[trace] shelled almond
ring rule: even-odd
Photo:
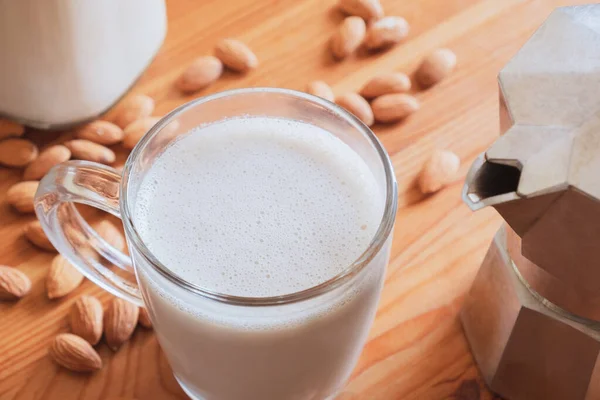
[[[76,131],[76,138],[88,140],[101,145],[112,145],[120,142],[123,138],[124,134],[122,128],[112,122],[101,120],[95,120],[83,126]]]
[[[307,85],[306,92],[313,95],[317,96],[329,101],[333,102],[335,97],[333,92],[330,86],[325,82],[321,80],[317,80],[311,82]]]
[[[128,126],[124,130],[125,135],[123,141],[123,147],[130,150],[134,148],[139,141],[160,119],[160,117],[146,117],[137,120],[133,122]]]
[[[217,57],[211,56],[202,56],[193,61],[180,76],[176,82],[178,89],[185,93],[191,93],[202,89],[208,86],[217,80],[221,75],[223,71],[223,63]]]
[[[367,21],[371,20],[375,20],[380,18],[384,15],[383,9],[379,0],[340,0],[338,4],[340,9],[347,14],[360,17]]]
[[[23,135],[25,131],[25,127],[21,124],[14,121],[8,120],[9,119],[0,118],[0,140],[10,137],[19,137]]]
[[[29,164],[25,169],[23,175],[23,180],[39,180],[54,166],[66,161],[70,159],[71,155],[71,151],[64,145],[53,145],[43,150],[36,159]]]
[[[114,352],[126,341],[130,338],[138,322],[139,308],[135,305],[120,298],[113,298],[105,312],[104,319],[104,331],[107,344]]]
[[[92,345],[97,344],[100,340],[103,330],[103,310],[102,305],[96,297],[84,295],[79,297],[72,307],[69,315],[69,319],[72,333],[81,337]]]
[[[65,142],[64,144],[71,152],[73,158],[107,164],[113,163],[116,159],[116,155],[111,149],[99,144],[88,140],[80,139],[76,139]]]
[[[102,368],[102,360],[92,345],[82,338],[74,334],[68,333],[63,333],[56,336],[51,346],[49,353],[56,363],[72,371],[79,372],[91,372]]]
[[[246,72],[257,67],[258,65],[258,58],[250,48],[244,43],[235,39],[223,39],[215,46],[215,56],[222,61],[225,66],[230,69],[237,72]]]
[[[376,98],[371,104],[374,117],[376,121],[386,123],[395,122],[403,119],[415,112],[420,108],[420,103],[415,97],[404,93],[400,93],[396,94],[387,94]]]
[[[345,58],[356,51],[362,43],[366,33],[366,24],[362,18],[354,16],[350,16],[345,19],[331,38],[330,43],[330,48],[333,55],[336,59],[340,60]]]
[[[124,129],[133,122],[138,119],[150,116],[153,112],[155,107],[155,102],[151,97],[140,94],[136,94],[127,98],[120,104],[116,108],[112,113],[114,116],[114,123],[121,128]]]
[[[139,314],[138,323],[143,327],[149,329],[153,326],[148,313],[147,309],[143,307],[142,306],[139,310]]]
[[[365,125],[370,126],[374,123],[374,116],[370,105],[363,97],[356,93],[351,92],[342,95],[336,98],[336,103],[347,110],[361,120]]]
[[[438,191],[450,183],[455,179],[460,166],[460,158],[453,152],[446,150],[436,150],[433,153],[424,165],[422,170],[419,175],[417,180],[418,186],[422,193],[427,194],[433,193]]]
[[[420,85],[426,88],[435,85],[449,75],[456,66],[457,58],[455,54],[449,49],[437,49],[425,57],[415,73],[415,78]]]
[[[387,16],[376,21],[370,24],[367,31],[364,43],[366,48],[373,50],[388,47],[397,44],[407,37],[409,32],[409,24],[404,18],[395,16]]]
[[[388,73],[383,73],[375,76],[368,81],[363,87],[359,93],[364,97],[369,99],[388,94],[408,92],[411,87],[411,81],[408,75],[401,72],[392,72]]]
[[[24,231],[24,234],[27,239],[36,246],[42,249],[50,251],[56,251],[56,250],[46,235],[39,221],[35,220],[27,224]]]
[[[22,181],[11,186],[6,193],[6,202],[18,211],[22,213],[34,213],[34,199],[39,183],[38,181]]]
[[[0,141],[0,165],[17,168],[26,166],[37,158],[39,152],[37,146],[32,142],[28,140],[19,138],[10,138]]]
[[[0,266],[0,301],[11,300],[17,300],[28,294],[31,289],[31,281],[24,273],[15,268],[6,266]]]
[[[92,225],[92,227],[96,232],[101,237],[109,244],[119,251],[124,251],[126,247],[124,235],[121,232],[114,224],[107,220],[102,220]]]
[[[46,285],[47,295],[49,299],[59,298],[67,295],[77,288],[84,281],[84,276],[65,258],[62,255],[58,254],[52,261],[46,280]]]

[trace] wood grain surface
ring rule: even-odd
[[[497,73],[555,7],[570,2],[549,0],[382,0],[387,15],[403,15],[412,26],[408,40],[388,52],[373,54],[360,53],[340,63],[333,62],[326,44],[342,17],[333,0],[240,0],[218,1],[169,0],[168,5],[168,37],[154,61],[132,90],[150,95],[157,101],[157,116],[195,97],[235,87],[272,86],[303,90],[308,81],[321,78],[331,84],[337,94],[358,89],[372,74],[397,70],[411,73],[424,55],[437,47],[450,47],[458,56],[458,68],[449,78],[433,88],[416,93],[422,104],[421,110],[402,123],[373,127],[392,158],[399,183],[399,208],[387,278],[377,317],[364,352],[341,399],[490,399],[495,397],[484,387],[456,315],[500,220],[492,209],[472,213],[460,202],[461,179],[437,194],[424,198],[414,187],[415,176],[430,153],[437,148],[453,149],[462,159],[461,178],[474,158],[492,142],[498,133]],[[103,344],[98,348],[106,367],[94,374],[74,374],[57,367],[46,354],[53,335],[68,330],[65,316],[74,300],[83,293],[98,295],[105,303],[110,296],[87,281],[69,296],[52,302],[45,297],[44,280],[53,254],[35,249],[22,235],[23,225],[35,217],[18,215],[3,201],[8,186],[20,180],[21,171],[0,168],[0,264],[14,266],[28,275],[34,284],[31,294],[16,303],[0,303],[0,399],[186,399],[176,383],[152,331],[138,329],[131,340],[115,354]],[[172,84],[189,61],[200,55],[211,54],[215,42],[222,37],[237,37],[252,47],[261,62],[258,69],[244,76],[227,72],[215,85],[192,96],[182,96]],[[58,141],[69,134],[32,132],[27,134],[40,144]],[[126,156],[121,149],[120,161]]]

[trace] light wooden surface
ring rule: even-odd
[[[461,180],[434,196],[423,198],[414,187],[414,178],[432,149],[448,147],[462,158],[461,177],[475,156],[492,142],[498,131],[496,74],[555,6],[568,4],[564,1],[520,0],[383,0],[387,15],[403,15],[412,27],[407,42],[385,53],[371,55],[361,54],[342,63],[332,62],[325,43],[342,18],[331,0],[259,0],[211,1],[173,0],[168,2],[169,27],[167,39],[153,63],[133,90],[151,95],[157,102],[157,115],[161,115],[195,96],[182,97],[173,86],[174,79],[195,56],[211,53],[214,43],[222,37],[237,37],[248,43],[260,59],[259,69],[243,77],[229,72],[216,84],[197,95],[233,88],[255,86],[275,86],[302,90],[308,81],[319,78],[331,83],[336,93],[358,89],[372,74],[394,70],[412,72],[422,56],[436,47],[450,47],[458,56],[458,70],[445,82],[418,95],[423,108],[402,124],[373,127],[393,159],[399,184],[399,209],[387,279],[376,320],[360,361],[342,398],[373,399],[491,399],[474,364],[456,315],[500,220],[491,209],[472,214],[460,201]],[[92,375],[70,373],[55,366],[47,355],[48,344],[56,333],[68,330],[65,316],[74,300],[82,293],[98,294],[105,302],[109,296],[88,282],[66,298],[51,302],[45,297],[44,280],[52,254],[35,249],[20,235],[25,222],[34,218],[18,216],[2,201],[8,186],[19,180],[20,171],[0,169],[0,263],[17,267],[34,281],[31,294],[17,303],[0,303],[0,399],[110,399],[114,398],[165,399],[186,398],[177,385],[151,331],[138,330],[131,341],[114,354],[104,345],[98,347],[106,367]],[[57,134],[34,133],[30,135],[41,144],[56,139]]]

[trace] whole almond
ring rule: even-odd
[[[126,341],[130,338],[138,322],[139,308],[135,305],[119,298],[113,298],[105,313],[104,320],[104,331],[107,344],[114,352]]]
[[[24,135],[25,128],[22,124],[6,119],[0,118],[0,140],[4,139],[8,137],[18,137]]]
[[[72,333],[81,337],[92,345],[97,344],[100,340],[103,330],[103,310],[101,302],[96,297],[84,295],[78,298],[71,308],[70,317],[70,324]]]
[[[176,82],[178,89],[185,93],[195,92],[208,86],[218,79],[221,75],[223,71],[223,63],[217,58],[213,56],[202,56],[193,61],[181,75]]]
[[[152,328],[152,323],[149,316],[147,309],[143,307],[142,306],[139,310],[139,317],[138,321],[139,325],[140,325],[145,328],[150,329]]]
[[[6,201],[18,211],[22,213],[34,213],[34,199],[39,183],[38,181],[22,181],[11,186],[6,193]]]
[[[369,104],[363,97],[356,93],[350,92],[336,98],[336,103],[340,106],[344,108],[361,120],[365,125],[370,126],[374,123],[374,117],[373,113]]]
[[[52,261],[46,280],[47,295],[49,299],[53,299],[62,297],[70,293],[78,287],[84,281],[84,276],[65,258],[59,254]]]
[[[340,0],[338,4],[341,10],[350,15],[360,17],[367,21],[383,17],[383,9],[379,1],[380,0]]]
[[[215,46],[215,54],[218,59],[220,59],[225,66],[234,71],[241,72],[246,72],[257,67],[258,65],[258,60],[256,56],[248,46],[239,40],[231,39],[223,39]]]
[[[355,16],[351,16],[344,19],[338,29],[333,35],[330,41],[330,48],[333,55],[336,59],[340,60],[345,58],[356,51],[360,46],[366,34],[366,25],[363,19]]]
[[[77,335],[68,333],[63,333],[56,336],[50,348],[50,355],[58,364],[72,371],[79,372],[91,372],[102,368],[102,361],[99,355],[87,341]]]
[[[404,18],[395,16],[387,16],[370,24],[367,30],[366,36],[364,41],[366,48],[373,50],[392,46],[402,41],[409,34],[409,25]]]
[[[125,136],[123,140],[123,146],[127,149],[133,149],[135,146],[141,139],[160,119],[160,117],[146,117],[137,120],[133,122],[128,126],[124,129]]]
[[[107,220],[102,220],[92,225],[92,227],[96,232],[101,237],[109,244],[121,252],[125,250],[125,238],[121,232],[114,224]]]
[[[53,166],[69,160],[71,156],[71,151],[66,147],[62,145],[54,145],[47,148],[40,153],[38,157],[27,166],[24,171],[23,178],[25,180],[40,180]]]
[[[46,235],[39,221],[35,220],[27,224],[25,228],[24,233],[27,239],[36,246],[42,249],[52,251],[56,251],[56,250]]]
[[[133,95],[125,99],[122,103],[117,106],[117,109],[114,113],[114,123],[123,129],[136,120],[141,118],[150,116],[154,110],[155,106],[154,100],[148,96],[139,94]]]
[[[28,294],[31,288],[31,281],[25,274],[18,270],[18,269],[6,266],[0,266],[0,301],[5,300],[17,300]]]
[[[116,157],[115,153],[110,149],[104,146],[88,140],[76,139],[63,143],[71,152],[73,158],[107,164],[113,163],[115,161]]]
[[[332,102],[334,101],[334,94],[330,86],[326,82],[319,80],[310,82],[307,86],[306,92]]]
[[[405,118],[416,111],[420,108],[420,103],[415,97],[408,94],[401,93],[397,94],[388,94],[378,97],[370,104],[376,121],[386,123],[395,122]]]
[[[390,73],[384,73],[376,76],[369,80],[363,87],[360,92],[361,95],[366,98],[375,98],[386,94],[399,93],[403,93],[409,91],[411,87],[411,81],[408,75],[401,72],[392,72]]]
[[[455,179],[460,166],[460,158],[453,152],[446,150],[436,150],[425,164],[418,178],[418,186],[422,193],[427,194],[437,192]]]
[[[79,139],[84,139],[103,145],[112,145],[118,143],[123,139],[124,135],[122,128],[112,122],[101,120],[96,120],[83,126],[77,130],[76,135]]]
[[[4,140],[0,141],[0,164],[9,167],[17,167],[15,168],[23,167],[27,165],[37,158],[39,152],[37,146],[29,140],[17,138],[9,138]]]
[[[417,70],[415,76],[416,79],[419,84],[424,87],[429,87],[435,85],[449,75],[456,66],[457,60],[456,55],[450,49],[437,49],[424,58]]]

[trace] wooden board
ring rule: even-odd
[[[325,43],[342,18],[331,0],[251,0],[211,1],[169,0],[168,5],[169,29],[167,38],[159,54],[133,90],[151,95],[157,102],[157,115],[161,115],[195,96],[182,97],[173,87],[173,80],[195,56],[211,53],[214,43],[222,37],[239,37],[254,49],[262,63],[257,70],[243,77],[227,72],[220,81],[199,95],[237,87],[274,86],[303,90],[308,81],[319,78],[331,83],[337,93],[358,89],[372,74],[396,70],[412,72],[424,54],[439,46],[450,47],[458,56],[458,69],[449,79],[428,91],[417,93],[423,108],[402,124],[373,127],[392,157],[399,183],[399,207],[391,260],[377,318],[361,358],[342,397],[364,399],[493,399],[482,382],[456,316],[500,219],[492,209],[471,213],[460,201],[461,179],[435,196],[423,197],[414,187],[414,179],[426,157],[436,148],[450,148],[462,158],[461,177],[473,159],[491,143],[498,132],[497,73],[554,7],[569,3],[556,0],[383,0],[388,15],[403,15],[411,25],[410,37],[404,44],[378,56],[361,54],[342,63],[332,62]],[[8,187],[19,180],[20,171],[0,169],[0,263],[17,267],[33,280],[33,292],[17,303],[0,303],[0,399],[109,399],[114,398],[169,399],[186,398],[174,380],[152,332],[138,329],[132,340],[114,354],[103,345],[98,347],[106,367],[92,375],[73,374],[57,367],[47,356],[48,345],[55,334],[67,330],[65,315],[79,294],[98,294],[104,302],[110,297],[88,281],[66,298],[51,302],[45,297],[44,280],[52,254],[35,249],[22,236],[22,227],[34,217],[17,215],[3,200]],[[57,134],[33,133],[29,135],[41,143],[57,140]]]

